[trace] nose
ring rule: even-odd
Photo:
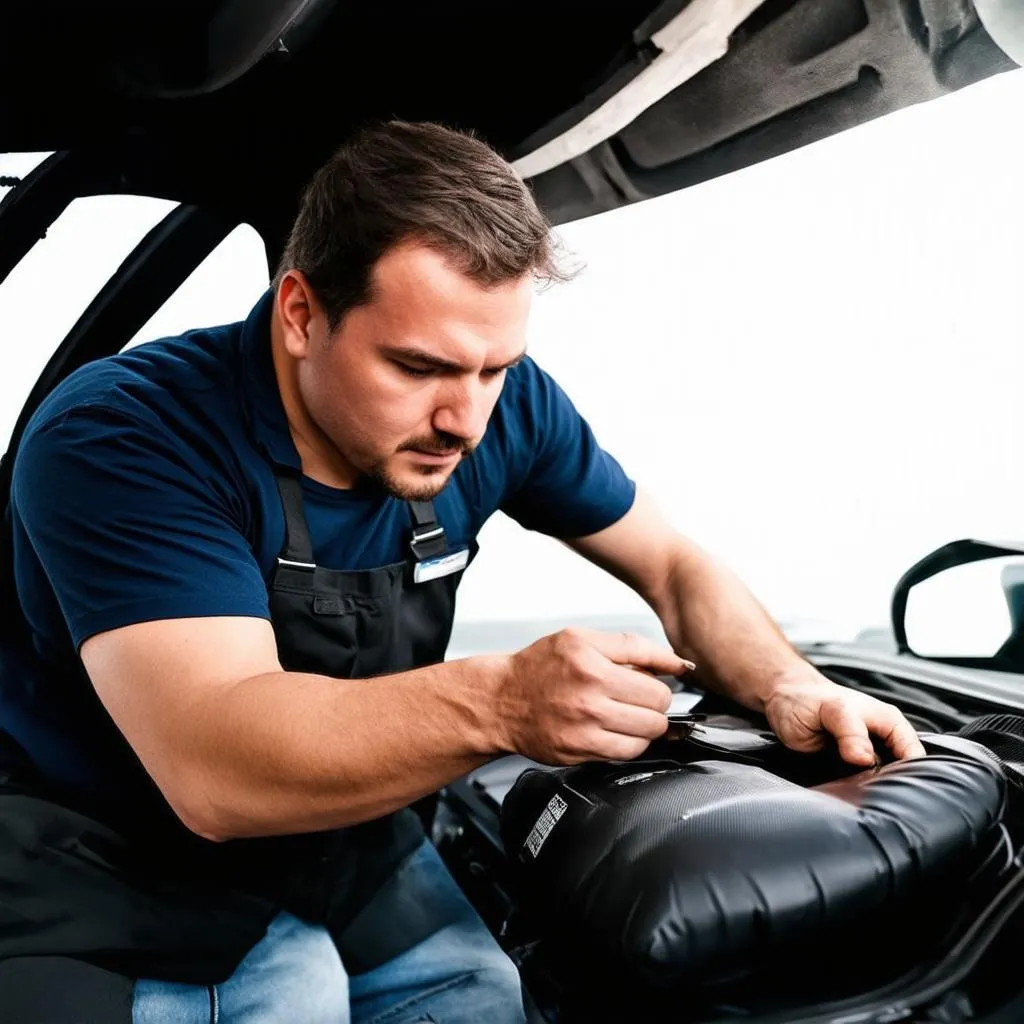
[[[435,430],[455,436],[465,441],[476,441],[483,434],[493,402],[489,401],[479,381],[472,379],[462,379],[447,383],[433,417],[432,424]]]

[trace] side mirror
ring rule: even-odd
[[[892,601],[893,632],[899,652],[942,663],[1007,672],[1024,672],[1024,542],[989,542],[968,539],[952,542],[930,553],[908,570],[895,586]]]

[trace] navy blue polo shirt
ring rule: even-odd
[[[284,521],[273,470],[275,464],[300,468],[277,387],[270,351],[271,292],[266,293],[245,321],[149,343],[78,369],[49,396],[31,420],[14,463],[11,505],[14,566],[19,601],[30,631],[25,651],[0,651],[0,728],[18,743],[47,778],[107,803],[135,799],[152,784],[95,695],[77,656],[81,644],[92,635],[141,621],[202,616],[269,616],[267,585],[284,541]],[[434,506],[453,545],[470,543],[491,514],[502,509],[526,528],[563,538],[587,535],[616,522],[631,506],[635,488],[616,461],[600,448],[588,426],[556,383],[528,358],[510,370],[486,433],[474,454],[461,462]],[[327,568],[356,570],[378,567],[407,557],[410,522],[407,505],[376,488],[335,489],[303,477],[305,508],[316,560]]]

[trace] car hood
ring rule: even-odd
[[[6,150],[91,149],[117,152],[127,189],[245,211],[273,189],[292,200],[309,173],[354,124],[384,116],[438,120],[477,132],[515,162],[556,224],[691,185],[797,147],[912,103],[927,100],[1015,66],[1009,53],[1024,61],[1024,10],[1016,0],[685,0],[592,3],[566,0],[482,4],[451,0],[439,4],[351,3],[332,0],[100,0],[76,5],[38,0],[7,5],[0,43],[0,145]]]

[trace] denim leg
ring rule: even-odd
[[[331,938],[324,928],[308,925],[283,911],[272,921],[263,939],[250,951],[229,979],[220,985],[209,987],[144,979],[136,983],[133,1007],[133,1024],[319,1024],[349,1024],[347,977]]]
[[[214,1019],[214,995],[211,987],[149,979],[140,979],[135,984],[132,1009],[132,1024],[210,1024]]]
[[[443,1024],[523,1024],[525,1019],[519,975],[514,965],[503,952],[447,870],[434,847],[426,841],[403,869],[403,887],[411,887],[418,903],[426,904],[439,921],[439,928],[425,941],[377,968],[349,978],[352,1024],[415,1024],[422,1021]]]

